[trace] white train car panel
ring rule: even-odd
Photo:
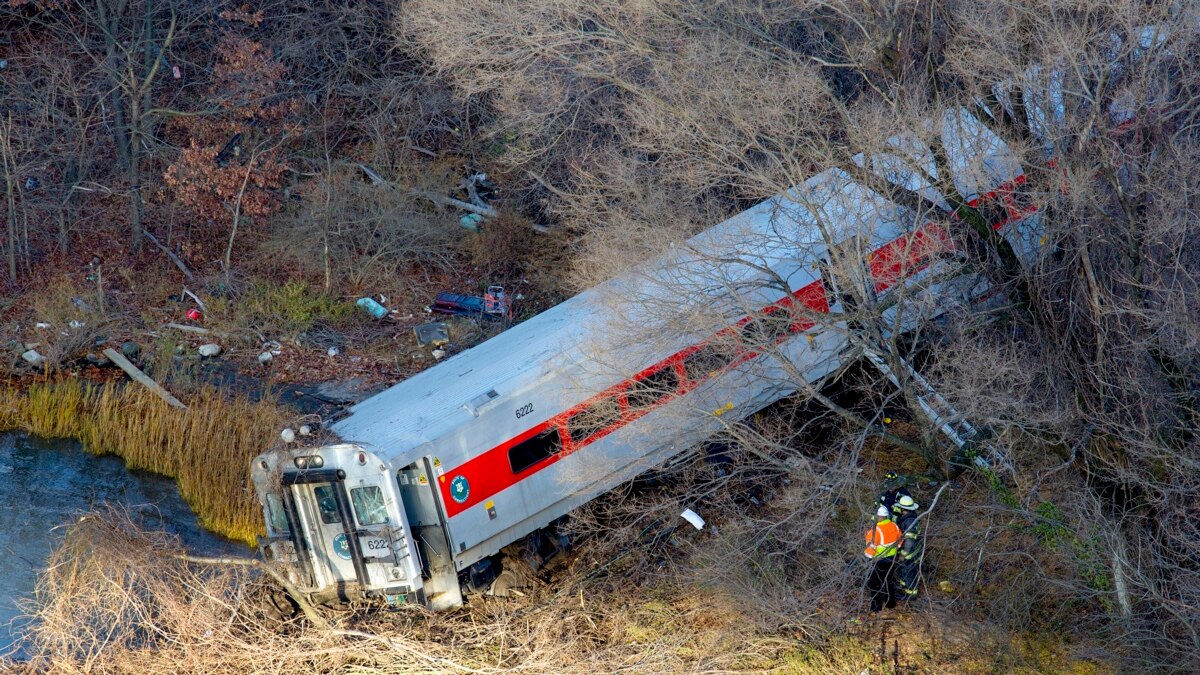
[[[933,287],[923,318],[943,312],[951,289],[966,303],[987,290],[980,279],[939,279],[953,246],[945,230],[852,180],[841,170],[828,170],[668,250],[661,259],[579,295],[357,405],[331,427],[345,445],[264,453],[253,466],[254,479],[269,522],[265,552],[296,563],[298,581],[319,592],[336,585],[339,594],[413,595],[437,608],[459,604],[458,573],[613,487],[667,460],[735,421],[793,392],[802,382],[814,382],[837,367],[848,338],[837,316],[841,299],[827,273],[831,256],[861,261],[861,283],[881,297],[923,284]],[[995,134],[964,110],[949,113],[938,125],[956,190],[1007,234],[1019,234],[1037,210],[1016,195],[1024,177],[1015,157]],[[894,152],[858,161],[892,184],[919,191],[937,205],[948,202],[927,179],[937,174],[932,151],[911,134],[893,138]],[[355,501],[377,486],[391,529],[364,525]],[[363,562],[364,551],[386,540],[391,554]],[[768,313],[789,317],[780,331],[754,319]],[[896,330],[910,328],[915,317],[895,317]],[[335,538],[347,551],[332,551]]]

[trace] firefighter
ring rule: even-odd
[[[899,498],[906,496],[912,498],[911,494],[905,486],[906,481],[896,471],[889,471],[884,475],[883,492],[877,497],[877,503],[881,506],[885,507],[893,516],[899,516],[899,511],[896,507],[896,503]]]
[[[896,522],[901,532],[902,540],[895,562],[896,585],[906,599],[914,599],[918,594],[919,572],[923,547],[917,513],[918,505],[911,496],[903,495],[896,500],[895,509],[900,514]]]
[[[878,611],[884,607],[891,608],[895,607],[897,594],[895,584],[893,565],[901,539],[901,532],[898,526],[892,519],[889,510],[883,506],[879,506],[876,513],[876,524],[865,533],[866,546],[864,553],[872,565],[867,584],[871,599],[871,611]]]

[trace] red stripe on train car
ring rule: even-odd
[[[682,350],[642,370],[629,380],[624,381],[545,421],[450,470],[437,479],[448,517],[453,517],[551,466],[560,460],[694,389],[702,382],[689,380],[682,364],[684,359],[710,343],[711,339]],[[583,409],[609,396],[620,402],[622,414],[617,422],[577,442],[571,440],[569,420]],[[630,411],[625,394],[634,381],[641,380],[667,367],[675,369],[677,386],[674,392],[661,398],[653,405],[637,411]],[[517,473],[513,472],[508,453],[515,446],[552,427],[558,429],[562,450]],[[792,295],[813,312],[828,313],[829,305],[822,282],[817,280],[799,289]],[[460,476],[468,487],[466,496],[460,502],[454,495],[454,483]],[[793,332],[801,332],[815,326],[815,320],[799,319],[793,325]],[[726,327],[717,335],[727,338],[736,331]],[[790,306],[791,298],[786,298],[774,304],[782,307]],[[752,353],[739,358],[738,362],[754,357]]]
[[[696,380],[690,379],[683,367],[684,359],[708,345],[720,341],[736,342],[739,328],[754,318],[747,316],[699,344],[690,346],[644,369],[628,380],[621,382],[450,470],[438,478],[440,488],[448,516],[452,517],[547,468],[560,460],[638,419],[654,409],[690,392],[711,376],[759,355],[759,351],[745,350],[718,371]],[[874,251],[868,258],[876,292],[884,291],[902,279],[926,268],[939,256],[954,250],[953,242],[945,229],[933,223],[927,223],[914,231],[889,242]],[[597,431],[585,439],[574,441],[570,435],[570,419],[584,409],[610,396],[620,405],[621,413],[616,422]],[[558,431],[562,449],[518,473],[513,472],[508,453],[513,447],[553,427]],[[677,388],[650,406],[634,411],[629,408],[626,393],[631,385],[667,367],[675,369]],[[794,308],[793,298],[806,308],[817,313],[829,313],[830,307],[824,283],[819,279],[759,311],[767,314]],[[972,200],[968,206],[977,207],[982,201],[999,200],[1009,214],[994,225],[995,229],[1037,211],[1036,207],[1021,210],[1012,195],[1017,187],[1025,183],[1026,177],[1022,174],[979,199]],[[791,328],[793,334],[808,330],[816,325],[815,319],[796,318]],[[462,502],[454,497],[454,481],[461,477],[469,487]],[[783,335],[778,342],[789,339]]]

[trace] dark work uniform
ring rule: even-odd
[[[920,534],[920,525],[915,511],[901,511],[902,515],[898,519],[897,523],[902,533],[902,541],[900,549],[895,557],[894,570],[897,585],[900,592],[904,597],[913,598],[918,594],[918,587],[923,545]]]
[[[870,607],[872,612],[880,611],[884,606],[890,609],[895,607],[898,594],[896,589],[897,581],[895,577],[895,566],[892,558],[881,558],[874,561],[869,574],[867,587],[870,598]]]
[[[877,499],[877,504],[886,508],[889,512],[898,517],[903,511],[897,508],[896,505],[901,496],[913,497],[906,487],[900,487],[895,489],[887,490],[880,494]]]

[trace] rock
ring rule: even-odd
[[[140,344],[130,341],[122,344],[121,347],[121,353],[128,358],[136,358],[140,353]]]
[[[21,355],[24,360],[34,366],[42,366],[45,362],[45,357],[37,351],[33,349],[29,349]]]
[[[94,366],[101,367],[109,365],[110,361],[107,357],[94,353],[89,352],[85,357],[86,361]]]
[[[295,431],[290,428],[286,428],[282,430],[281,435],[282,440],[286,443],[291,443],[295,441],[296,436]]]
[[[264,365],[268,364],[272,360],[273,356],[270,351],[266,351],[259,354],[258,359],[259,363]]]
[[[215,357],[221,353],[221,347],[214,343],[208,343],[200,346],[198,349],[198,353],[203,357]]]
[[[299,427],[299,434],[302,436],[309,436],[312,432],[312,428],[306,424]]]

